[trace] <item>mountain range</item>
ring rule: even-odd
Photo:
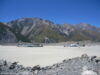
[[[87,40],[96,41],[100,41],[100,28],[94,26],[89,24],[84,23],[76,24],[56,24],[48,20],[46,20],[39,18],[23,18],[15,20],[14,20],[6,23],[0,22],[0,43],[13,43],[21,41],[23,42],[42,43],[46,42],[49,43],[58,42],[73,41],[82,41]]]

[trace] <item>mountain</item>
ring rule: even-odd
[[[98,28],[89,24],[84,23],[76,24],[56,24],[48,20],[46,20],[39,18],[23,18],[19,19],[5,23],[6,24],[2,23],[1,23],[4,29],[9,29],[9,31],[6,30],[7,35],[6,33],[7,36],[9,32],[11,34],[9,34],[11,38],[6,39],[4,40],[9,40],[9,42],[12,42],[13,39],[13,42],[23,41],[24,42],[41,42],[39,43],[43,42],[41,43],[46,42],[57,42],[72,41],[78,41],[87,40],[96,41],[100,41],[100,28]],[[0,31],[1,32],[0,34],[1,35],[0,38],[3,37],[6,37],[1,34],[2,33],[5,31],[1,30]],[[2,41],[3,43],[3,40]]]
[[[13,31],[17,34],[15,35],[18,35],[18,40],[22,40],[23,39],[20,37],[24,36],[22,37],[27,38],[27,40],[26,39],[24,40],[22,41],[25,41],[26,40],[26,43],[27,41],[30,42],[45,42],[45,39],[47,39],[47,42],[58,42],[65,41],[66,40],[65,36],[62,36],[64,35],[60,32],[59,28],[60,29],[59,27],[61,27],[57,25],[52,22],[48,21],[49,20],[45,20],[38,18],[22,18],[24,19],[19,19],[15,21],[8,22],[7,25],[11,28],[15,30]],[[21,36],[19,36],[20,34]]]
[[[10,43],[8,42],[12,43],[17,41],[17,39],[15,35],[9,27],[2,23],[0,23],[0,43]]]

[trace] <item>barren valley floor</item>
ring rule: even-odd
[[[85,53],[89,55],[90,56],[94,55],[100,57],[100,45],[91,46],[81,47],[70,47],[56,46],[52,46],[36,47],[25,47],[9,46],[1,46],[0,44],[0,59],[6,60],[12,62],[16,61],[25,66],[32,66],[30,67],[37,65],[43,66],[47,66],[60,62],[65,59],[72,58],[79,56],[80,56]]]

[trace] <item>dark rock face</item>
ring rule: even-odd
[[[10,29],[9,27],[5,26],[5,24],[1,23],[0,24],[0,43],[13,43],[17,41],[17,39],[15,35]]]
[[[80,57],[73,58],[68,60],[64,60],[62,63],[58,63],[51,66],[44,67],[40,67],[39,65],[32,67],[34,68],[28,67],[26,68],[21,65],[19,65],[16,63],[10,63],[6,61],[1,60],[0,63],[0,75],[7,73],[6,74],[6,75],[10,75],[14,74],[15,75],[100,75],[100,60],[98,57],[92,56],[90,57],[85,54]],[[10,68],[13,64],[14,68],[13,69],[9,69],[9,66]],[[98,62],[95,61],[99,60]]]

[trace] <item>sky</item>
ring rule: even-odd
[[[14,20],[21,18],[34,18],[34,17],[46,19],[52,21],[57,24],[66,24],[64,23],[71,24],[78,24],[82,22],[82,23],[86,23],[97,26],[98,27],[100,27],[100,0],[0,0],[0,22],[6,22]]]

